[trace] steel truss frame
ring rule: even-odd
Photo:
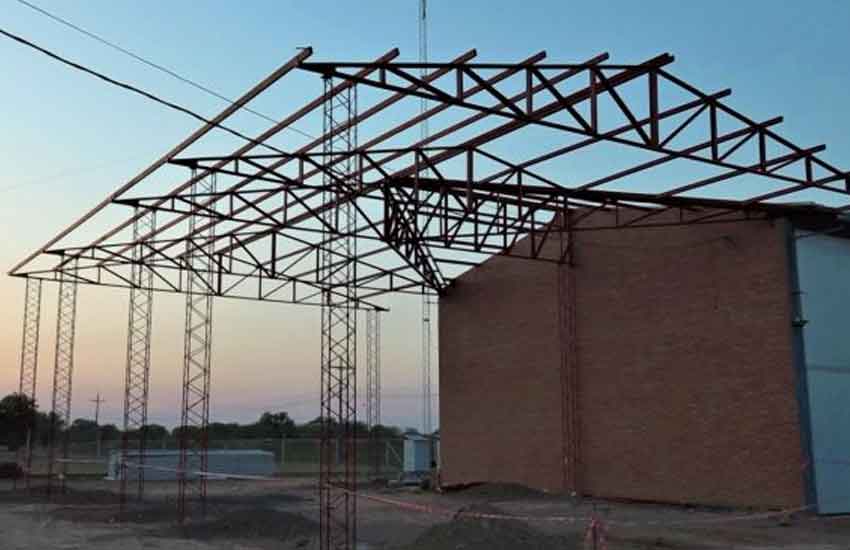
[[[352,545],[355,510],[347,498],[353,486],[349,452],[338,445],[345,467],[330,468],[329,441],[354,420],[353,382],[345,382],[356,366],[350,353],[357,309],[381,310],[380,296],[391,293],[444,295],[457,275],[496,254],[561,264],[561,322],[563,337],[565,486],[581,487],[576,457],[579,444],[574,392],[574,306],[570,263],[573,232],[692,224],[744,222],[789,217],[822,227],[847,223],[850,175],[821,158],[826,146],[799,146],[775,131],[782,117],[756,121],[725,104],[731,90],[705,92],[671,73],[672,56],[665,53],[638,64],[610,64],[606,53],[571,65],[545,63],[545,51],[517,63],[474,63],[475,51],[466,52],[448,63],[398,63],[395,49],[371,62],[309,62],[310,49],[296,56],[214,119],[9,272],[18,277],[133,288],[132,266],[150,269],[153,291],[189,293],[197,302],[208,345],[207,305],[213,296],[322,306],[322,407],[325,420],[322,481],[323,549]],[[183,156],[189,147],[283,76],[296,70],[321,75],[324,87],[314,99],[229,155]],[[645,158],[621,168],[602,161],[605,173],[567,182],[563,168],[552,165],[605,145]],[[253,151],[285,128],[312,116],[322,116],[324,134],[291,151],[260,155]],[[65,239],[81,225],[109,205],[131,206],[136,214],[93,241],[71,247]],[[127,195],[136,185],[167,164],[190,167],[192,176],[166,194]],[[162,222],[145,236],[123,234],[143,212],[155,212]],[[328,115],[353,95],[355,85],[367,108]],[[220,179],[220,189],[197,188],[215,173]],[[396,112],[409,99],[417,113],[405,118]],[[651,189],[631,183],[648,172],[653,174]],[[425,122],[433,131],[415,138],[410,131]],[[687,168],[657,177],[659,169],[683,166]],[[368,132],[383,121],[385,130]]]
[[[182,402],[180,428],[180,454],[178,504],[181,520],[187,520],[191,513],[191,500],[196,497],[203,515],[206,511],[208,456],[208,433],[210,398],[213,296],[210,292],[215,267],[211,247],[196,247],[187,243],[186,256],[191,269],[187,273],[187,290],[186,295]],[[192,192],[216,192],[216,173],[201,179],[193,177]],[[192,215],[189,220],[190,232],[204,222],[198,215]],[[204,235],[211,243],[214,236],[215,226],[208,226]]]
[[[35,279],[27,279],[25,288],[24,309],[20,363],[19,394],[26,396],[34,403],[36,398],[38,358],[40,335],[40,325],[42,294],[42,281]],[[24,473],[25,485],[29,490],[30,484],[30,472],[32,464],[32,448],[35,435],[35,417],[28,418],[26,445],[18,455],[18,461]]]
[[[140,244],[132,249],[132,258],[139,263],[131,265],[131,280],[133,284],[129,294],[128,323],[125,378],[124,412],[122,445],[120,501],[123,510],[127,499],[129,476],[129,459],[131,450],[136,450],[137,454],[134,467],[136,472],[136,500],[142,500],[144,488],[144,476],[151,355],[151,340],[153,313],[153,287],[154,279],[152,270],[140,262],[144,250]],[[143,235],[153,232],[156,228],[156,213],[152,211],[137,212],[133,224],[133,236],[136,241]],[[130,439],[135,436],[135,443]]]
[[[354,200],[342,202],[339,208],[326,210],[322,213],[323,237],[336,236],[319,253],[318,278],[323,287],[321,313],[321,416],[322,422],[319,483],[320,505],[321,549],[353,550],[356,544],[356,497],[357,481],[356,458],[356,433],[357,289],[353,283],[357,277],[355,229],[357,225],[357,211]],[[338,153],[356,149],[357,139],[356,127],[350,124],[357,112],[357,91],[354,86],[335,96],[331,95],[333,80],[325,79],[326,100],[323,109],[324,135],[328,137],[322,148],[330,164]],[[342,181],[340,186],[328,185],[323,190],[324,202],[333,201],[349,193],[355,182]],[[326,182],[346,177],[351,171],[350,157],[323,173]]]
[[[381,425],[381,347],[380,310],[365,310],[366,326],[366,424],[369,430],[370,467],[374,476],[380,475],[381,467],[380,439],[374,429]]]
[[[78,283],[63,273],[60,278],[57,314],[53,381],[48,452],[47,495],[51,495],[55,481],[54,475],[59,475],[60,489],[64,493],[69,453],[72,391],[75,344]],[[61,462],[57,458],[57,452],[61,456]],[[61,449],[56,448],[61,444]]]

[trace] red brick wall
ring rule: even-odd
[[[792,362],[787,262],[782,223],[752,222],[676,227],[579,232],[576,243],[577,336],[580,443],[579,471],[582,493],[599,496],[673,502],[781,506],[798,504],[803,500],[800,441]],[[557,267],[548,263],[499,257],[462,276],[440,306],[440,377],[443,474],[448,483],[475,481],[512,481],[546,489],[563,489],[559,334],[557,322]]]
[[[440,300],[440,392],[441,466],[446,483],[495,480],[510,481],[554,491],[561,489],[561,425],[560,374],[554,363],[560,352],[557,330],[557,302],[551,298],[554,280],[553,263],[516,261],[500,257],[492,259],[463,277],[448,297]]]

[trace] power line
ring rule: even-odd
[[[286,155],[286,152],[271,145],[256,140],[236,130],[198,114],[185,107],[164,99],[130,84],[122,82],[63,57],[24,38],[0,28],[0,34],[17,42],[38,51],[51,58],[75,69],[81,71],[113,85],[130,91],[165,106],[178,111],[207,124],[221,129],[256,146],[260,146],[275,152]]]
[[[181,75],[173,70],[139,55],[123,47],[77,25],[34,4],[25,0],[17,0],[18,3],[31,9],[102,44],[128,56],[143,64],[160,71],[180,81],[228,103],[233,104],[234,100],[196,81]],[[248,107],[242,109],[276,125],[278,121],[271,117]],[[315,139],[315,137],[295,127],[289,126],[286,129],[299,134],[310,139]]]

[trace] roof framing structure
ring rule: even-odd
[[[336,239],[357,237],[357,258],[336,258],[340,265],[354,260],[361,307],[380,308],[372,299],[389,292],[444,292],[456,275],[497,253],[564,262],[569,246],[556,258],[540,256],[543,244],[572,231],[758,219],[793,215],[844,216],[850,208],[850,174],[821,158],[825,145],[799,146],[775,132],[783,117],[756,121],[725,104],[731,90],[705,92],[669,72],[674,57],[666,53],[637,64],[610,64],[606,53],[576,64],[546,63],[543,51],[516,63],[474,63],[475,51],[466,52],[446,63],[399,62],[396,49],[370,62],[309,62],[312,50],[306,49],[12,270],[9,275],[56,280],[63,274],[85,284],[132,287],[131,267],[140,262],[152,271],[155,291],[184,292],[191,254],[211,250],[211,296],[319,305],[324,283],[320,280],[318,254],[333,250]],[[333,85],[247,143],[226,155],[184,155],[189,149],[283,77],[298,72],[314,74]],[[319,115],[323,103],[354,87],[360,91],[361,110],[333,133],[353,128],[360,134],[356,149],[323,153],[322,145],[334,135],[322,135],[290,151],[269,145],[283,129]],[[105,208],[131,207],[132,215],[96,237],[71,246],[62,243]],[[163,193],[143,194],[140,184],[164,166],[185,167],[189,177]],[[323,214],[351,203],[359,219],[351,235],[335,230]],[[161,221],[155,230],[134,241],[127,232],[135,218],[154,210]],[[571,159],[584,152],[601,173],[584,176],[586,169],[570,170]],[[216,193],[191,193],[193,183],[213,175],[219,179]],[[426,99],[429,108],[403,116],[399,105]],[[424,139],[410,131],[426,119],[433,131]],[[597,210],[613,212],[610,224],[598,224]],[[193,215],[206,221],[191,232],[187,220]],[[621,168],[611,158],[620,151],[630,161]],[[531,247],[514,247],[523,237],[531,240]],[[37,260],[54,259],[36,268]]]
[[[149,349],[152,291],[187,293],[184,357],[180,493],[181,517],[187,517],[186,489],[194,485],[203,506],[206,493],[205,476],[190,484],[187,472],[206,469],[206,429],[209,419],[212,297],[313,305],[322,307],[320,520],[321,548],[352,549],[356,538],[356,373],[357,309],[380,310],[386,293],[445,294],[459,274],[496,255],[552,262],[571,273],[574,232],[791,218],[819,230],[850,232],[850,174],[822,158],[825,145],[799,146],[776,132],[781,116],[757,121],[726,105],[731,90],[705,92],[669,72],[674,57],[665,53],[637,64],[610,64],[606,53],[574,64],[545,63],[545,51],[515,63],[476,63],[473,49],[446,63],[406,63],[394,49],[370,62],[309,62],[313,50],[306,48],[8,272],[36,283],[55,280],[75,298],[77,283],[143,290],[147,295],[140,306],[131,299],[130,341]],[[246,106],[299,77],[318,88],[315,97],[258,134],[247,130],[238,116]],[[575,291],[559,285],[563,403],[574,403],[572,339]],[[581,488],[574,466],[580,441],[574,417],[564,412],[564,487]],[[56,363],[54,390],[71,379],[76,307],[57,328],[57,341],[68,343],[68,361]],[[146,407],[150,355],[127,367],[127,392],[139,390]],[[317,136],[294,146],[278,147],[282,131],[296,124],[319,129]],[[220,134],[245,140],[228,154],[208,154],[221,149]],[[432,129],[426,136],[415,131],[423,121]]]

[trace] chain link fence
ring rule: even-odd
[[[320,442],[319,438],[258,438],[254,439],[218,439],[209,441],[209,450],[259,450],[273,453],[278,476],[308,477],[319,476]],[[403,469],[404,438],[394,438],[374,440],[362,438],[356,441],[357,465],[361,476],[394,479],[401,475]],[[72,441],[69,445],[69,461],[66,468],[67,475],[101,477],[107,475],[107,464],[112,453],[120,452],[122,444],[120,439],[103,441]],[[40,445],[33,448],[32,468],[31,472],[33,476],[46,475],[48,467],[48,448]],[[151,451],[162,450],[179,450],[179,439],[169,436],[163,438],[149,439],[145,447]],[[15,462],[20,458],[17,453],[3,451],[1,458],[8,455],[4,460]],[[332,456],[339,456],[337,442],[331,441]],[[131,441],[130,449],[137,449],[137,442]]]

